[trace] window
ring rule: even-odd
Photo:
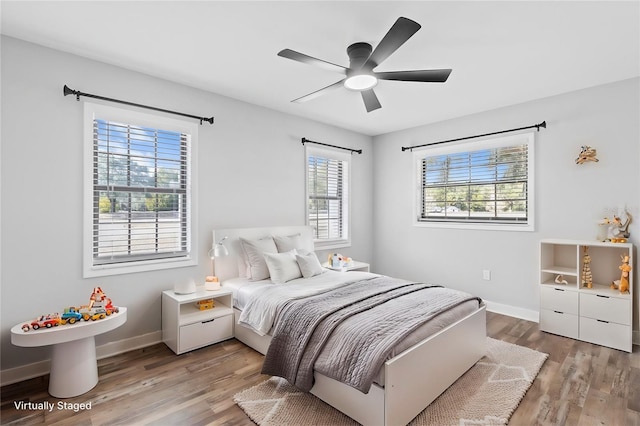
[[[307,180],[306,184],[307,190],[307,224],[313,227],[316,246],[323,248],[345,247],[350,245],[349,226],[349,176],[351,155],[333,150],[306,146]]]
[[[533,230],[533,132],[513,136],[428,148],[415,152],[417,171],[416,223],[422,225],[482,228],[482,229]]]
[[[86,155],[85,208],[85,276],[96,276],[191,265],[195,264],[191,231],[194,227],[193,172],[192,158],[197,136],[197,125],[127,110],[86,103],[85,109]]]

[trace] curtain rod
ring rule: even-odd
[[[64,85],[63,90],[64,97],[71,94],[75,95],[77,100],[79,101],[81,96],[83,96],[102,100],[124,104],[132,106],[144,108],[153,110],[182,116],[192,118],[199,120],[202,126],[204,120],[213,125],[214,117],[206,118],[174,111],[159,108],[116,99],[85,93],[71,89],[66,85]]]
[[[362,149],[357,149],[347,148],[339,146],[333,145],[328,144],[309,140],[303,137],[301,141],[304,146],[306,142],[307,143],[311,143],[325,146],[349,151],[352,153],[355,152],[355,153],[362,154]]]
[[[463,140],[476,138],[493,135],[504,133],[511,132],[533,128],[536,128],[538,132],[541,127],[546,129],[546,121],[534,125],[506,130],[498,131],[490,133],[483,134],[464,137],[442,141],[424,144],[411,146],[407,147],[402,147],[402,151],[410,150],[411,151],[416,148],[446,143]]]

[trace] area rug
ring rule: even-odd
[[[502,425],[506,424],[531,385],[548,355],[537,351],[487,337],[487,354],[413,420],[410,426],[441,425]],[[285,380],[277,377],[272,377],[264,382],[236,394],[233,399],[253,421],[260,426],[341,425],[358,425],[356,422],[311,394],[300,392]]]

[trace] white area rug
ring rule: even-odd
[[[487,354],[409,424],[413,426],[434,425],[505,425],[531,385],[548,355],[534,350],[487,337]],[[284,379],[273,377],[266,381],[236,394],[234,400],[254,422],[261,426],[342,425],[358,425],[354,421],[309,393],[301,393]]]

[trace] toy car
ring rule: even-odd
[[[79,311],[85,321],[103,319],[107,316],[107,311],[103,308],[96,308],[82,307]]]
[[[67,321],[69,324],[73,324],[77,321],[81,320],[83,315],[79,313],[75,307],[67,307],[69,308],[65,308],[64,312],[61,316],[61,323],[66,325]]]
[[[33,330],[37,330],[42,327],[50,328],[58,325],[62,322],[59,316],[56,312],[55,314],[42,315],[30,323],[30,325]],[[23,328],[24,331],[24,325]]]

